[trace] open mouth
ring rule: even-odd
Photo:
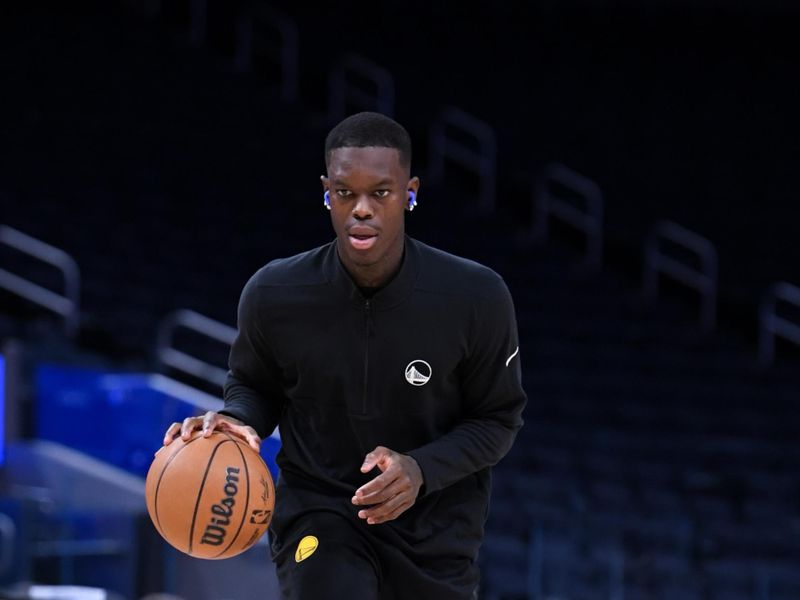
[[[377,239],[377,235],[359,234],[349,234],[349,240],[351,245],[354,249],[361,250],[367,250],[373,246]]]

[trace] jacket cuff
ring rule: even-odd
[[[218,414],[232,417],[240,421],[246,425],[253,427],[258,435],[262,440],[269,435],[269,433],[265,434],[263,430],[265,429],[264,425],[253,415],[251,410],[248,410],[244,407],[238,407],[234,405],[232,406],[227,406],[218,412]]]
[[[435,471],[435,467],[432,461],[427,455],[423,447],[405,453],[415,460],[422,474],[423,480],[423,484],[417,497],[423,498],[442,488],[438,484],[438,479]]]

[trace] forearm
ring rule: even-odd
[[[260,393],[230,373],[224,385],[224,407],[219,414],[231,416],[254,428],[262,439],[270,435],[277,425],[280,416],[281,408],[270,404],[269,400]]]

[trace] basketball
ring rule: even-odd
[[[251,547],[266,531],[272,516],[275,497],[272,477],[262,458],[243,440],[225,432],[214,431],[207,439],[198,431],[186,443],[178,437],[172,443],[158,451],[147,474],[145,492],[148,513],[155,527],[164,539],[176,549],[193,557],[208,559],[223,559],[237,555]]]

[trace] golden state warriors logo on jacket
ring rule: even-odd
[[[417,359],[409,363],[405,370],[405,378],[411,385],[418,386],[425,385],[430,380],[432,373],[432,369],[429,363],[421,359]]]

